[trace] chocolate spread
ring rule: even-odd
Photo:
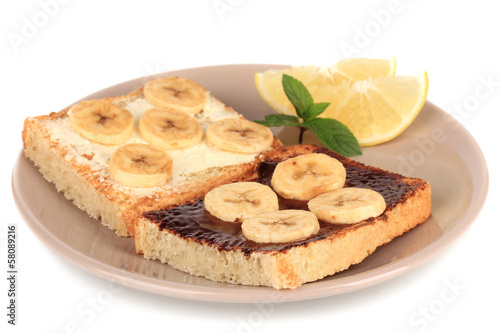
[[[194,202],[185,204],[168,209],[148,212],[144,214],[145,218],[158,225],[159,229],[173,233],[181,237],[214,247],[220,250],[241,250],[245,255],[249,255],[253,252],[285,251],[292,246],[305,245],[314,241],[326,238],[336,233],[343,233],[349,228],[355,228],[362,224],[374,222],[374,217],[359,223],[351,225],[339,225],[320,221],[320,232],[306,239],[289,243],[270,244],[266,243],[257,243],[246,239],[241,232],[241,224],[236,222],[225,222],[213,216],[205,209],[203,199]],[[390,173],[374,168],[354,166],[346,163],[346,187],[358,187],[374,189],[384,197],[388,209],[407,199],[408,194],[415,190],[416,185],[405,183],[400,175]],[[257,182],[269,185],[271,180],[272,174],[277,163],[264,162],[259,166]],[[287,200],[280,197],[280,209],[307,209],[307,201]],[[387,215],[383,214],[376,219],[386,219]]]

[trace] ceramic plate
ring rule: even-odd
[[[431,184],[433,213],[427,222],[379,248],[361,263],[353,266],[345,271],[312,283],[308,283],[297,289],[280,291],[265,287],[251,287],[213,282],[201,277],[196,277],[155,261],[148,261],[135,253],[131,238],[120,238],[71,203],[40,175],[36,167],[20,153],[12,178],[13,193],[20,212],[30,229],[48,246],[61,256],[90,272],[104,278],[124,285],[153,293],[179,298],[226,302],[283,302],[319,298],[361,289],[386,281],[410,270],[431,259],[455,241],[474,221],[481,209],[486,197],[488,186],[488,173],[485,160],[480,149],[472,137],[462,126],[433,104],[426,102],[421,112],[410,127],[394,140],[378,146],[363,149],[363,155],[355,158],[358,161],[410,176],[425,179]],[[274,112],[261,99],[254,86],[254,73],[283,66],[273,65],[225,65],[178,70],[154,76],[177,75],[195,80],[210,90],[212,94],[251,120],[263,119],[265,115]],[[108,97],[125,94],[141,86],[154,77],[148,76],[122,83],[88,96],[83,99]],[[293,129],[274,128],[275,133],[286,144],[295,144],[299,134]],[[315,143],[313,137],[305,137],[309,143]]]

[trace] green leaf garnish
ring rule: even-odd
[[[325,111],[326,109],[330,104],[331,103],[314,103],[306,113],[306,117],[304,119],[305,121],[309,121],[316,118],[319,115]]]
[[[352,156],[362,154],[361,149],[357,140],[351,131],[343,124],[337,120],[326,118],[316,118],[327,109],[330,103],[314,103],[313,99],[306,87],[297,79],[287,74],[283,74],[282,81],[283,88],[286,95],[292,104],[296,111],[297,116],[280,114],[274,114],[265,116],[265,120],[255,122],[269,127],[278,126],[285,126],[298,127],[300,130],[299,139],[299,143],[302,143],[303,134],[307,129],[313,132],[326,147],[344,156]]]
[[[324,145],[330,149],[340,153],[345,156],[353,156],[362,154],[360,147],[357,140],[349,129],[343,124],[335,119],[323,118],[316,118],[301,124],[301,125],[312,131]]]
[[[300,125],[299,119],[296,116],[280,114],[270,114],[272,115],[267,115],[265,116],[265,120],[261,121],[255,120],[256,123],[270,127],[282,126],[286,126],[299,127]]]
[[[312,97],[307,89],[300,81],[289,75],[283,73],[282,80],[282,84],[286,95],[294,107],[298,116],[301,118],[305,119],[308,111],[314,103]]]

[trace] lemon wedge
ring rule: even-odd
[[[345,59],[329,67],[325,66],[307,66],[267,71],[255,74],[255,85],[260,95],[273,109],[282,114],[295,115],[295,110],[283,91],[282,82],[282,75],[287,74],[293,76],[304,84],[312,96],[315,103],[329,102],[329,107],[318,117],[332,118],[338,120],[348,127],[355,136],[361,146],[370,146],[386,142],[396,137],[410,125],[423,107],[427,96],[428,88],[428,77],[426,72],[416,76],[395,76],[396,62],[395,58],[388,59]]]
[[[425,102],[428,89],[428,77],[426,72],[415,77],[411,76],[381,77],[372,79],[357,81],[351,84],[346,82],[333,86],[328,86],[322,94],[322,98],[329,97],[326,101],[332,104],[319,116],[338,120],[348,127],[357,139],[360,146],[370,146],[386,142],[395,138],[409,126],[419,113]]]

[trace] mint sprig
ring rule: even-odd
[[[312,96],[304,85],[297,79],[287,74],[283,74],[282,79],[283,88],[286,95],[295,109],[297,116],[280,114],[274,114],[265,116],[265,120],[254,122],[270,127],[283,126],[298,127],[300,131],[299,134],[299,143],[303,142],[303,135],[306,130],[312,131],[322,143],[326,147],[344,156],[353,156],[362,154],[358,141],[349,129],[343,124],[335,119],[325,118],[318,118],[318,116],[326,110],[330,103],[314,103]]]

